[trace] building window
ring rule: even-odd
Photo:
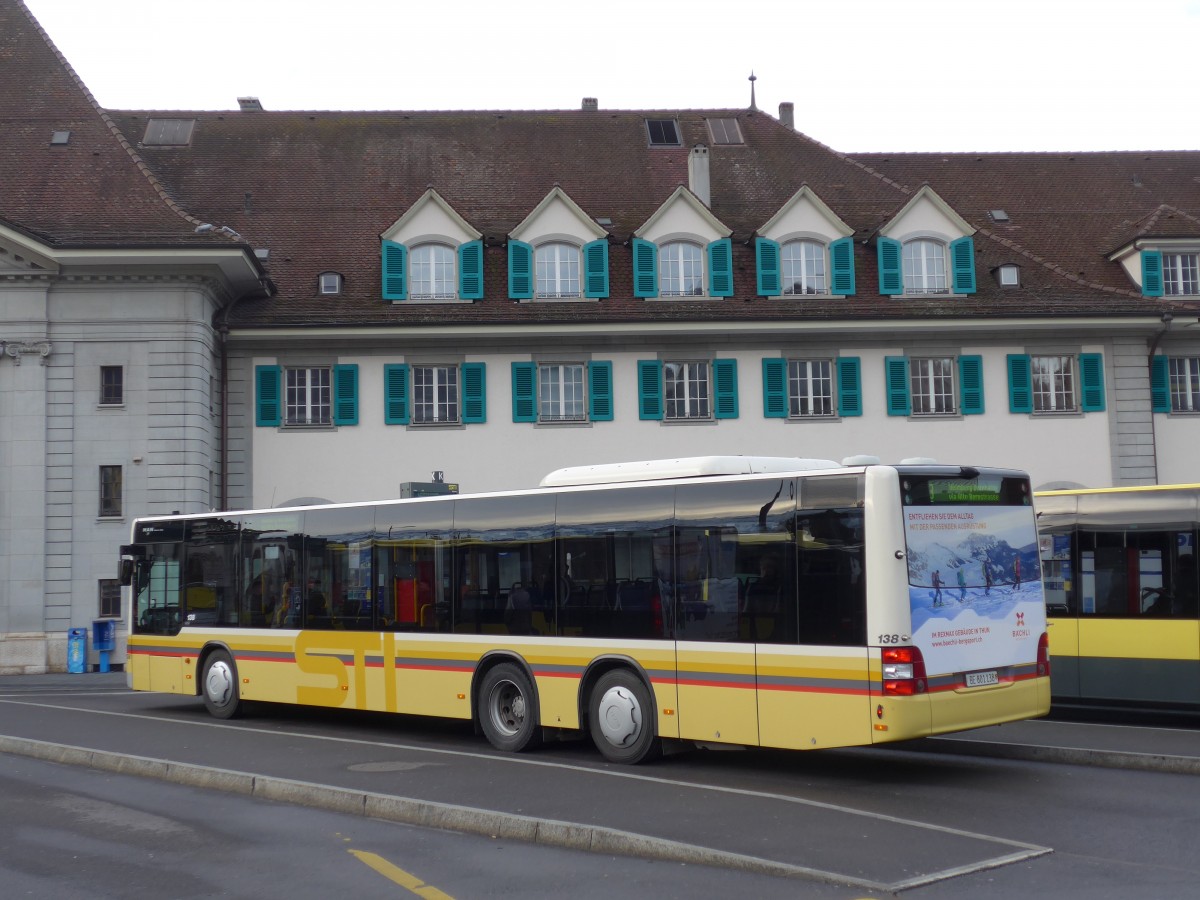
[[[1200,357],[1170,357],[1168,363],[1168,370],[1171,412],[1200,412]]]
[[[98,583],[98,618],[121,618],[121,599],[120,584],[118,579],[100,579]]]
[[[124,404],[123,391],[123,366],[100,366],[100,406],[118,406]]]
[[[713,143],[717,145],[735,145],[743,143],[737,119],[733,118],[710,118],[707,122]]]
[[[113,465],[99,466],[99,517],[103,518],[122,517],[122,492],[123,488],[122,467]]]
[[[954,358],[912,358],[910,362],[910,392],[913,415],[952,415],[956,413],[955,403]]]
[[[437,244],[426,244],[412,248],[410,263],[409,298],[416,300],[441,299],[457,299],[455,263],[455,251],[448,246]]]
[[[711,418],[711,404],[709,366],[707,362],[674,363],[668,362],[663,365],[665,408],[665,418],[669,420],[706,419]]]
[[[329,367],[313,367],[309,368],[285,368],[286,385],[285,426],[331,425],[331,371]]]
[[[323,295],[334,295],[341,294],[342,290],[342,277],[340,273],[332,272],[325,272],[320,274],[319,279],[319,293]]]
[[[1074,364],[1074,357],[1069,355],[1060,356],[1034,356],[1030,358],[1033,392],[1033,412],[1038,413],[1073,412],[1077,409]]]
[[[1200,255],[1193,253],[1176,254],[1162,253],[1163,289],[1165,295],[1194,295],[1200,292],[1200,279],[1198,263]]]
[[[998,280],[1000,285],[1006,287],[1019,286],[1020,282],[1020,267],[1015,265],[1004,265],[999,267],[998,272]]]
[[[783,245],[781,252],[783,295],[827,294],[826,276],[825,247],[813,241],[793,241]]]
[[[538,370],[538,421],[543,422],[573,422],[586,420],[587,396],[585,389],[584,368],[583,364],[540,364]]]
[[[659,277],[660,295],[665,296],[703,296],[703,265],[701,248],[697,245],[687,242],[671,242],[660,247]]]
[[[943,294],[948,292],[944,244],[936,241],[923,239],[906,242],[903,246],[903,268],[904,290],[906,294]]]
[[[796,418],[820,417],[834,415],[834,391],[832,371],[832,364],[830,360],[788,360],[788,391],[789,417]]]
[[[142,141],[143,146],[186,146],[190,144],[191,137],[195,122],[193,119],[151,117],[147,120],[147,124]]]
[[[536,262],[536,297],[545,299],[576,298],[580,297],[580,252],[578,248],[564,243],[551,243],[537,247],[535,252]]]
[[[413,409],[412,420],[414,424],[457,424],[460,419],[459,388],[459,374],[457,366],[414,366],[412,368],[413,390]]]
[[[680,146],[681,142],[677,125],[674,119],[648,119],[646,122],[650,146]]]

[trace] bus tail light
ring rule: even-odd
[[[1050,666],[1049,643],[1048,632],[1043,632],[1038,642],[1037,655],[1037,673],[1039,677],[1046,677],[1050,675]]]
[[[919,649],[911,646],[891,647],[882,649],[882,664],[883,690],[884,694],[894,696],[911,696],[925,693],[927,686],[925,665]]]

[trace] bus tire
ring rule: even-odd
[[[482,679],[478,695],[478,705],[480,724],[488,740],[496,749],[508,752],[520,752],[531,748],[540,743],[541,732],[539,723],[535,688],[523,669],[512,663],[500,663],[489,670]]]
[[[201,679],[201,689],[207,711],[214,717],[220,719],[230,719],[239,716],[242,710],[236,666],[230,654],[223,650],[216,650],[206,659]]]
[[[634,765],[661,754],[661,742],[655,735],[654,707],[649,692],[640,678],[627,669],[613,669],[601,675],[592,690],[589,703],[589,727],[593,741],[603,756],[611,762]]]

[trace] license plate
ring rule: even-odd
[[[965,676],[965,682],[967,687],[974,687],[998,684],[998,675],[996,670],[988,671],[968,673]]]

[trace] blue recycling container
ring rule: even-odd
[[[67,673],[78,674],[84,673],[86,669],[87,647],[87,630],[83,628],[69,628],[67,642]]]
[[[115,648],[115,620],[107,619],[105,620],[94,620],[93,625],[93,648],[98,654],[98,672],[105,673],[110,671],[109,659],[111,651]]]

